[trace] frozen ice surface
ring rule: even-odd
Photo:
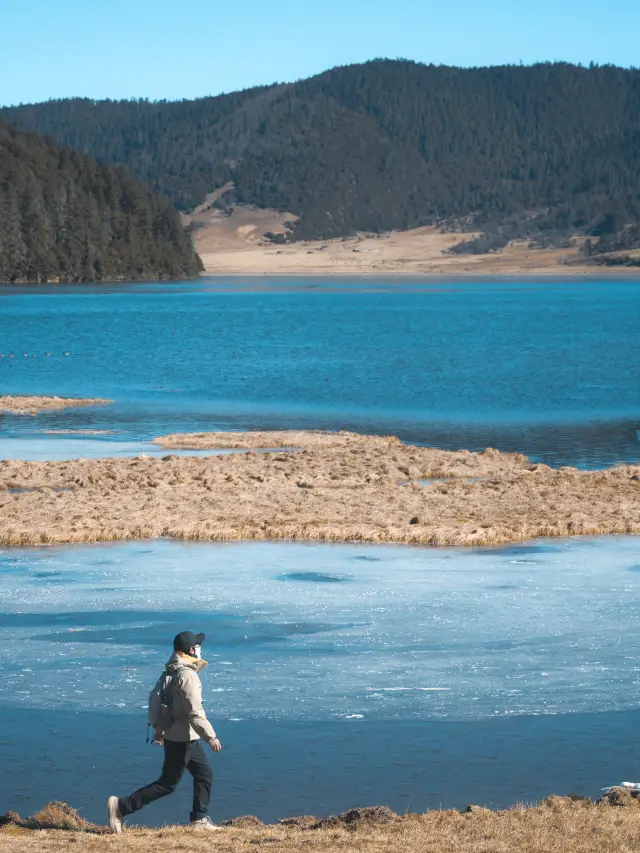
[[[213,719],[474,719],[496,716],[629,709],[640,699],[640,538],[605,537],[544,541],[484,550],[278,543],[185,543],[158,541],[0,551],[0,706],[145,712],[148,693],[168,657],[173,635],[181,630],[206,631],[205,656],[211,663],[203,675],[205,702]]]
[[[185,449],[168,449],[146,441],[121,441],[110,439],[75,437],[56,437],[46,436],[28,437],[0,436],[0,459],[35,461],[57,461],[81,458],[89,459],[100,458],[147,456],[162,457],[170,454],[175,455],[201,456],[220,455],[241,452],[236,450],[218,449],[193,450]]]

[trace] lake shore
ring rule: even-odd
[[[525,275],[574,277],[579,276],[640,276],[640,267],[591,265],[580,253],[581,239],[572,247],[561,249],[531,249],[529,241],[514,241],[501,251],[482,255],[450,253],[451,248],[478,235],[470,233],[441,233],[439,229],[429,226],[380,234],[359,233],[351,237],[277,244],[265,239],[263,233],[271,228],[278,230],[279,222],[267,220],[265,212],[243,210],[226,217],[208,211],[199,221],[194,236],[195,245],[205,267],[205,275],[329,276],[416,275],[440,277],[509,276]]]
[[[203,849],[218,849],[221,842],[230,853],[245,853],[266,842],[277,853],[293,853],[302,847],[314,851],[380,851],[386,853],[413,851],[424,853],[476,853],[487,850],[497,853],[595,853],[612,853],[636,847],[639,803],[622,789],[615,789],[609,802],[598,805],[585,799],[551,796],[536,806],[519,806],[506,811],[494,811],[471,805],[466,811],[438,810],[400,815],[380,806],[352,810],[321,820],[309,815],[289,818],[276,824],[265,824],[251,815],[231,819],[212,835],[197,829],[167,826],[162,829],[129,829],[117,842],[129,851],[171,851],[192,848],[194,844]],[[114,841],[103,826],[95,826],[80,818],[75,810],[63,803],[49,803],[28,822],[22,822],[17,815],[9,814],[0,832],[0,852],[25,853],[45,848],[50,851],[64,850],[81,835],[83,849],[98,852],[112,849]]]
[[[449,451],[406,445],[394,437],[286,431],[273,432],[177,434],[155,440],[168,451],[166,456],[44,462],[0,461],[0,544],[31,545],[169,537],[184,540],[283,540],[390,543],[430,546],[478,546],[522,541],[539,537],[640,533],[640,466],[622,466],[592,472],[532,463],[524,456],[488,449],[480,453]],[[170,449],[277,448],[296,449],[197,457],[171,455]]]
[[[0,397],[0,413],[6,412],[18,415],[32,415],[40,412],[60,410],[66,408],[112,404],[113,400],[98,398],[66,398],[54,396],[6,395]]]

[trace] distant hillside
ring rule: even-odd
[[[72,148],[88,151],[102,161],[123,164],[170,197],[184,211],[197,205],[214,189],[232,180],[235,190],[218,204],[248,203],[298,214],[293,236],[300,238],[342,236],[356,229],[378,231],[435,222],[487,230],[484,244],[469,247],[478,251],[500,248],[510,236],[549,235],[544,240],[565,240],[576,230],[594,235],[588,251],[631,248],[640,241],[640,71],[608,67],[583,68],[563,63],[471,69],[427,66],[407,61],[376,60],[365,64],[338,68],[297,83],[264,87],[230,95],[175,103],[69,100],[5,109],[4,114],[24,127],[49,134]]]
[[[87,154],[72,152],[51,141],[19,129],[0,118],[0,281],[77,281],[165,279],[196,275],[201,267],[191,241],[170,201],[157,193],[119,167],[100,165]]]

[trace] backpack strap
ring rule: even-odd
[[[189,669],[189,667],[183,666],[181,666],[171,672],[165,671],[167,675],[169,675],[170,676],[172,681],[179,672],[184,670]]]
[[[175,682],[175,678],[179,672],[190,668],[182,666],[176,669],[169,673],[169,672],[165,670],[166,675],[169,676],[169,680],[163,692],[169,693],[172,689]]]

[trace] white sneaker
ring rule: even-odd
[[[123,825],[122,824],[122,815],[120,811],[118,797],[114,796],[110,796],[107,801],[107,805],[109,817],[109,826],[112,833],[119,834],[122,832]]]
[[[206,816],[205,817],[191,821],[190,826],[197,829],[214,830],[218,830],[222,829],[212,821],[210,817]]]

